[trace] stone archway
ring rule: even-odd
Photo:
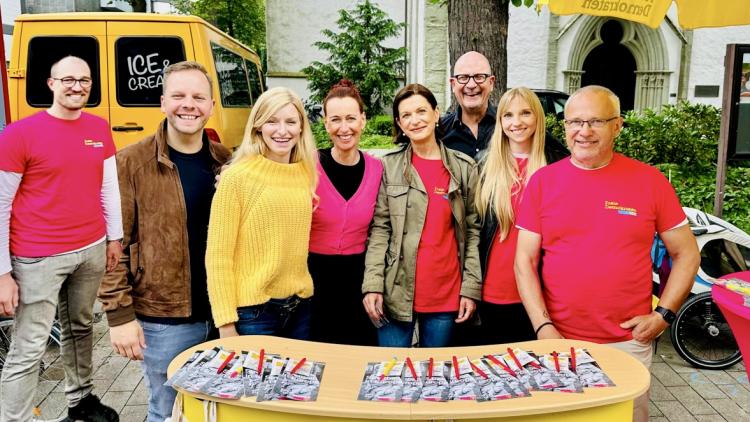
[[[638,111],[647,108],[658,108],[668,100],[669,80],[670,75],[668,57],[664,37],[658,29],[654,30],[644,25],[624,20],[616,20],[622,26],[622,37],[619,43],[632,54],[636,64],[635,87],[633,108]],[[584,72],[583,67],[585,60],[593,50],[603,44],[601,33],[602,26],[608,21],[614,19],[605,17],[581,16],[581,21],[569,52],[568,69],[563,71],[566,91],[570,93],[581,87],[581,79]]]

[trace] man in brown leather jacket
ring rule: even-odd
[[[207,340],[213,330],[207,292],[204,259],[211,201],[214,193],[214,176],[231,155],[221,144],[209,141],[203,129],[213,110],[212,82],[204,67],[194,62],[180,62],[165,68],[161,109],[166,117],[155,134],[118,152],[117,163],[122,205],[124,234],[124,253],[116,270],[106,275],[101,284],[99,296],[107,313],[112,347],[122,356],[141,361],[149,389],[148,421],[161,421],[170,416],[176,392],[164,385],[168,363],[181,351]]]

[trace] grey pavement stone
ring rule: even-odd
[[[105,378],[115,379],[127,364],[129,361],[129,359],[123,357],[117,356],[109,356],[93,375],[93,379],[107,379]]]
[[[728,399],[722,399],[708,400],[709,404],[717,410],[719,414],[725,418],[729,422],[747,422],[750,418],[750,414],[741,408],[732,400],[727,398]]]
[[[703,374],[698,372],[699,373],[686,373],[681,375],[687,382],[699,395],[705,399],[725,399],[726,395]]]
[[[127,403],[128,406],[137,405],[148,405],[148,389],[146,385],[146,381],[142,379],[138,385],[133,392]]]
[[[142,422],[146,419],[147,415],[147,405],[138,405],[134,406],[130,405],[126,405],[120,413],[120,422]]]
[[[655,377],[659,379],[663,386],[678,386],[687,384],[685,379],[684,379],[667,364],[665,363],[656,363],[651,365],[651,372]]]
[[[742,386],[735,384],[729,385],[719,385],[718,387],[732,400],[746,412],[750,412],[750,392]]]
[[[655,404],[659,409],[667,418],[670,421],[678,422],[682,422],[695,421],[695,419],[685,407],[678,401],[664,401],[660,402],[655,402]]]
[[[726,419],[721,416],[722,415],[716,414],[712,414],[714,415],[696,415],[696,419],[700,422],[726,422]]]
[[[718,370],[705,370],[701,369],[700,373],[704,374],[709,380],[715,384],[719,385],[724,384],[732,384],[736,383],[736,380],[725,372]]]
[[[63,412],[67,412],[67,400],[65,397],[64,393],[58,392],[51,392],[40,405],[41,415],[41,419],[53,419],[63,414]]]
[[[94,386],[93,394],[97,395],[98,397],[102,398],[110,388],[115,380],[112,378],[104,378],[100,379],[91,379]]]
[[[130,361],[120,373],[108,391],[133,391],[140,382],[142,378],[142,372],[140,362],[136,361]]]
[[[661,383],[656,377],[652,375],[651,377],[650,396],[650,400],[655,401],[662,401],[675,400],[674,396],[669,392],[667,388],[663,385]]]
[[[737,371],[731,370],[733,371],[726,371],[726,374],[731,377],[735,381],[733,382],[746,385],[750,385],[750,381],[749,383],[748,378],[747,372],[743,371]]]
[[[101,399],[102,403],[106,404],[116,410],[119,414],[125,406],[125,405],[132,392],[108,391]]]
[[[655,417],[661,417],[664,415],[663,414],[652,400],[649,403],[649,417],[651,421]]]
[[[654,417],[650,416],[649,418],[649,422],[671,422],[667,418],[662,416]]]
[[[701,414],[705,415],[718,413],[690,386],[676,386],[674,387],[666,387],[669,391],[679,402],[683,404],[688,411],[693,415],[697,415]]]

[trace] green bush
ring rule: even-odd
[[[667,163],[674,163],[698,171],[714,169],[716,163],[721,111],[717,108],[709,105],[681,102],[676,105],[665,105],[660,111],[648,110],[640,112],[628,112],[625,117],[625,125],[616,143],[616,150],[628,156],[653,165]]]
[[[393,117],[386,115],[377,115],[372,118],[368,119],[367,124],[365,130],[365,134],[374,134],[387,136],[392,137],[393,135]]]

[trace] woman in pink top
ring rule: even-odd
[[[333,144],[332,148],[320,149],[318,170],[320,178],[316,193],[319,197],[319,204],[313,215],[308,262],[308,266],[314,282],[313,310],[311,324],[311,340],[344,344],[376,345],[376,332],[361,304],[362,297],[361,290],[364,270],[365,246],[383,170],[381,162],[358,149],[360,138],[366,123],[364,104],[358,90],[351,81],[342,80],[329,91],[323,103],[326,129]]]
[[[485,157],[480,162],[481,169],[476,198],[476,206],[482,222],[482,228],[479,248],[484,279],[480,312],[482,332],[480,344],[495,344],[537,339],[533,328],[518,293],[513,267],[518,234],[518,230],[515,226],[515,218],[525,185],[533,173],[548,163],[555,161],[563,157],[545,156],[545,125],[543,109],[537,96],[527,88],[519,87],[507,91],[498,102],[496,126]]]

